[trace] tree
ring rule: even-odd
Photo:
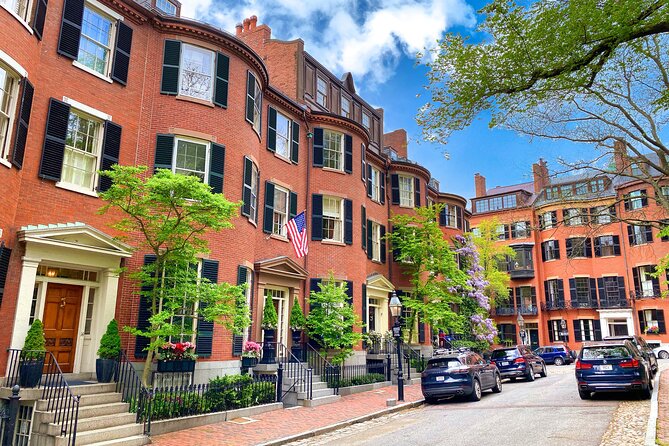
[[[497,243],[498,237],[497,229],[499,222],[496,218],[483,220],[478,225],[478,234],[471,234],[471,239],[476,248],[478,255],[480,265],[483,269],[483,274],[484,278],[488,283],[484,291],[490,300],[491,305],[493,306],[508,299],[509,293],[510,278],[508,272],[499,270],[499,263],[507,261],[508,258],[515,258],[515,252],[511,247]]]
[[[99,358],[104,359],[111,359],[118,360],[121,349],[121,341],[119,333],[118,324],[116,320],[112,319],[109,323],[105,332],[101,338],[99,348],[97,352]]]
[[[454,311],[454,306],[462,302],[461,290],[466,286],[467,275],[459,269],[455,253],[444,236],[437,222],[437,217],[443,205],[416,208],[415,214],[398,214],[391,217],[392,231],[386,235],[392,246],[394,258],[401,266],[402,272],[407,275],[413,289],[411,293],[405,294],[401,304],[409,310],[409,318],[405,321],[409,329],[409,340],[412,336],[415,319],[419,318],[434,327],[459,332],[463,326],[463,318]]]
[[[155,262],[147,264],[128,276],[140,283],[142,289],[138,293],[140,299],[145,299],[151,312],[148,328],[143,330],[132,327],[124,327],[126,332],[149,339],[142,379],[145,386],[149,384],[151,367],[155,352],[172,336],[192,335],[193,324],[174,323],[183,319],[191,322],[195,316],[221,324],[239,333],[249,324],[248,309],[244,303],[243,286],[233,286],[227,283],[216,284],[198,276],[197,265],[201,256],[209,252],[206,234],[232,227],[231,219],[236,215],[239,204],[227,201],[222,194],[216,194],[197,177],[176,174],[161,168],[153,175],[147,176],[147,166],[113,166],[110,170],[99,173],[111,180],[111,188],[99,194],[106,203],[98,212],[105,214],[112,210],[121,211],[121,217],[111,225],[123,233],[123,238],[134,244],[136,250],[152,253],[155,257]]]
[[[319,283],[319,291],[311,291],[309,301],[311,309],[307,317],[307,331],[310,337],[320,345],[323,354],[335,364],[340,364],[352,354],[353,347],[362,340],[362,334],[354,329],[362,326],[355,313],[352,306],[348,301],[346,282],[337,282],[331,271],[328,278]]]

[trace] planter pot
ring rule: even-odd
[[[254,357],[242,357],[241,360],[241,366],[242,368],[246,368],[255,367],[256,366],[258,362],[258,358]]]
[[[276,352],[275,336],[276,330],[274,329],[264,329],[264,342],[263,346],[261,364],[270,364],[275,362]]]
[[[96,378],[99,383],[109,383],[114,381],[117,364],[117,359],[104,359],[98,358],[96,361]]]
[[[195,360],[167,360],[163,361],[158,361],[157,371],[161,373],[179,373],[194,372],[195,366]]]
[[[291,352],[295,359],[291,358],[291,362],[299,361],[300,362],[304,360],[304,350],[303,346],[301,342],[302,336],[302,330],[292,330],[292,341]]]
[[[37,387],[41,379],[44,365],[44,357],[39,359],[29,360],[21,360],[19,367],[19,384],[21,388],[32,388]]]

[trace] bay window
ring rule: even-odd
[[[191,97],[207,101],[211,101],[213,96],[214,56],[214,52],[203,48],[184,43],[181,47],[179,94],[185,96]]]

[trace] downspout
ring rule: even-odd
[[[629,268],[627,256],[626,251],[626,245],[624,242],[625,238],[621,219],[619,222],[621,241],[622,252],[625,266],[625,275],[628,286],[629,289],[631,283],[633,287],[633,281],[630,281],[629,272]],[[635,306],[636,299],[632,297],[632,293],[630,291],[630,300],[632,315],[633,327],[635,327],[635,332],[638,328],[638,333],[641,334],[641,328],[638,319],[635,315],[636,311]],[[616,215],[621,215],[619,207],[620,201],[615,204],[616,208]],[[613,335],[610,332],[609,335]],[[608,326],[607,331],[608,333]]]

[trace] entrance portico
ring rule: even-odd
[[[366,283],[367,297],[367,312],[363,322],[367,328],[368,333],[372,331],[383,334],[387,332],[390,327],[389,322],[388,303],[389,295],[395,289],[392,283],[381,274],[375,273],[367,277]]]

